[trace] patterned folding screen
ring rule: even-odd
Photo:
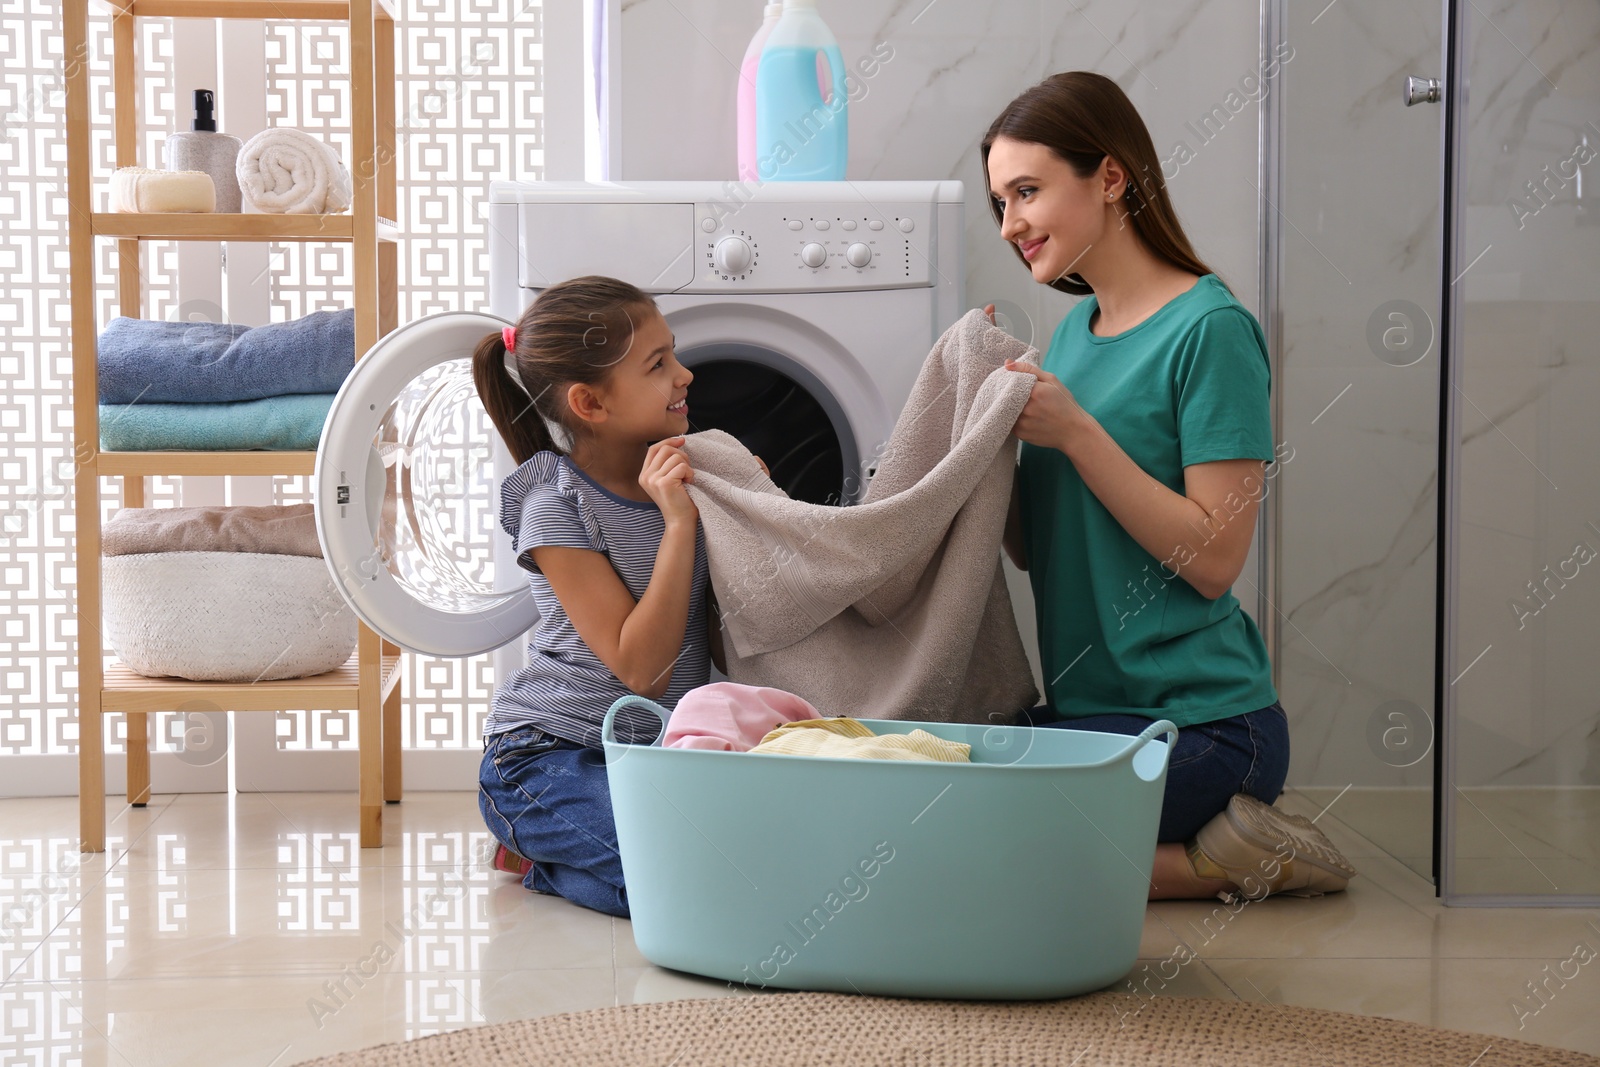
[[[0,319],[7,341],[0,356],[0,624],[0,758],[75,752],[70,369],[66,248],[64,107],[60,5],[0,4],[0,217],[6,237],[0,244]],[[399,34],[397,120],[400,143],[401,321],[443,310],[487,307],[487,254],[481,206],[490,180],[501,178],[539,179],[543,172],[543,33],[540,0],[416,0],[403,6]],[[348,32],[325,23],[268,23],[268,121],[309,129],[348,151]],[[417,748],[475,748],[493,683],[489,660],[432,660],[411,655],[404,744]],[[273,318],[284,319],[347,302],[348,247],[285,243],[270,250]],[[163,19],[140,19],[141,116],[175,114],[171,22]],[[113,162],[110,138],[110,35],[107,15],[91,7],[94,176],[102,200]],[[281,715],[278,733],[283,748],[337,748],[351,737],[350,715],[322,712]],[[174,245],[150,242],[144,254],[148,317],[177,317]],[[97,246],[101,323],[116,313],[111,242]],[[142,163],[158,166],[164,124],[140,126]],[[308,499],[307,478],[279,478],[273,494],[281,503]],[[151,479],[150,503],[175,503],[178,485],[171,479]]]

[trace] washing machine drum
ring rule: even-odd
[[[819,401],[797,381],[782,372],[753,360],[719,357],[699,362],[685,355],[695,376],[689,390],[690,417],[693,430],[720,429],[733,435],[767,464],[773,479],[790,497],[813,503],[837,504],[844,501],[844,450],[832,419]]]
[[[481,339],[511,323],[486,313],[452,312],[425,317],[390,333],[357,362],[330,407],[317,452],[312,488],[319,536],[336,589],[360,618],[385,639],[418,653],[455,657],[479,654],[514,641],[538,620],[525,572],[516,566],[498,524],[499,482],[507,471],[494,465],[496,433],[477,395],[471,372],[471,354]],[[843,487],[842,449],[833,422],[810,394],[787,375],[719,348],[714,357],[694,363],[689,408],[693,429],[719,428],[733,434],[767,462],[778,485],[798,499],[838,503]]]

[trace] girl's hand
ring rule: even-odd
[[[1004,369],[1032,374],[1036,379],[1029,399],[1019,415],[1012,432],[1018,439],[1031,444],[1055,448],[1067,454],[1069,442],[1092,421],[1062,382],[1053,375],[1030,363],[1007,360]]]
[[[639,478],[640,485],[661,510],[668,524],[686,521],[692,523],[698,520],[698,510],[686,491],[686,486],[693,481],[694,473],[687,458],[681,450],[685,437],[679,436],[657,442],[648,449]]]
[[[990,303],[983,308],[985,314],[988,318],[992,325],[997,325],[995,318],[996,305]]]
[[[753,456],[756,462],[766,476],[770,479],[771,476],[769,468],[759,456]]]

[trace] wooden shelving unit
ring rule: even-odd
[[[279,475],[309,475],[313,473],[315,453],[302,451],[269,451],[253,452],[154,451],[150,452],[98,452],[99,472],[104,475],[133,476]]]
[[[350,22],[353,208],[341,215],[192,214],[117,214],[93,209],[87,33],[90,0],[66,0],[63,13],[66,96],[76,518],[80,834],[82,851],[103,852],[105,842],[104,715],[123,712],[128,724],[128,800],[137,806],[148,802],[150,790],[148,715],[198,700],[235,711],[356,710],[359,730],[359,822],[362,847],[381,847],[383,804],[400,800],[400,649],[361,625],[356,654],[339,669],[314,677],[254,684],[219,684],[143,677],[120,665],[103,669],[100,476],[122,477],[124,506],[144,506],[147,475],[310,475],[315,464],[312,452],[100,452],[99,447],[95,243],[98,238],[116,239],[118,250],[118,305],[123,314],[139,315],[144,298],[138,266],[140,240],[271,241],[339,241],[352,243],[356,354],[364,353],[397,324],[397,292],[394,61],[394,4],[389,0],[362,3],[327,0],[98,0],[112,14],[115,160],[118,167],[138,165],[134,18],[143,17],[336,20]]]
[[[94,233],[98,236],[141,239],[188,240],[350,241],[354,238],[355,220],[349,215],[288,215],[177,213],[96,213],[92,215]],[[377,239],[391,242],[396,239],[394,222],[381,217],[376,220]]]
[[[356,655],[344,664],[327,673],[268,684],[211,683],[149,678],[118,664],[105,672],[103,683],[102,712],[136,713],[166,710],[174,703],[205,699],[236,711],[278,711],[284,704],[284,694],[293,695],[301,705],[334,710],[359,710],[357,696],[362,671]],[[380,693],[385,699],[398,689],[400,655],[387,653],[380,659]]]
[[[351,20],[353,10],[367,6],[340,0],[101,0],[103,7],[113,12],[148,17],[171,17],[316,20],[341,21]],[[371,6],[373,15],[378,19],[393,22],[396,16],[393,0],[377,0]]]

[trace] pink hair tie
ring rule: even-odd
[[[508,351],[514,351],[516,343],[516,326],[508,326],[503,328],[502,335],[504,346]]]

